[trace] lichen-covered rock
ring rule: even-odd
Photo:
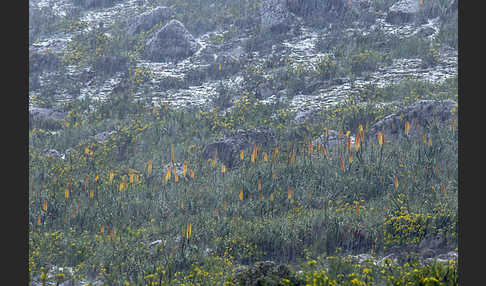
[[[437,124],[442,124],[450,120],[453,115],[453,110],[457,109],[457,102],[453,100],[420,100],[415,103],[378,121],[370,127],[369,134],[374,135],[379,131],[384,133],[386,138],[392,138],[399,135],[404,129],[404,125],[407,120],[410,124],[409,136],[420,135],[424,128],[428,128],[434,125],[437,120]]]
[[[152,29],[155,25],[169,21],[175,17],[175,13],[172,8],[161,6],[153,9],[149,11],[143,13],[134,19],[130,22],[127,29],[127,33],[131,35],[138,34],[145,31]]]
[[[386,20],[388,23],[397,25],[402,24],[413,22],[418,14],[420,9],[420,5],[419,1],[415,0],[400,0],[390,7],[387,14]]]
[[[292,270],[286,265],[281,264],[279,265],[272,261],[262,261],[256,263],[250,267],[238,268],[238,272],[236,270],[233,276],[233,280],[237,285],[248,286],[265,285],[269,286],[284,285],[304,285],[304,281],[298,278]],[[285,284],[281,279],[286,279],[291,284]]]
[[[162,62],[170,60],[178,60],[186,58],[194,54],[200,47],[200,45],[194,38],[180,21],[176,20],[172,20],[167,24],[158,30],[146,41],[145,56],[146,59],[157,62]]]
[[[36,128],[40,128],[44,129],[53,130],[59,129],[62,127],[61,122],[67,115],[66,113],[55,109],[38,107],[31,107],[29,110],[29,129]]]
[[[203,149],[203,159],[206,160],[213,158],[215,153],[217,152],[217,159],[225,164],[229,168],[235,166],[240,150],[246,150],[245,153],[251,152],[251,149],[254,144],[261,147],[266,146],[272,146],[276,144],[275,134],[268,130],[240,130],[234,136],[227,137],[207,145]]]
[[[262,2],[260,11],[261,17],[261,27],[262,31],[282,32],[289,30],[289,22],[291,18],[291,14],[288,8],[287,4],[287,0],[264,0]]]

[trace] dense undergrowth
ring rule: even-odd
[[[58,107],[68,113],[57,132],[39,128],[34,122],[29,134],[29,281],[60,283],[67,280],[86,281],[96,277],[107,285],[239,285],[233,278],[240,265],[253,265],[256,261],[269,260],[291,265],[294,275],[267,280],[269,285],[458,285],[457,262],[422,264],[418,247],[421,241],[435,235],[444,237],[444,250],[457,249],[458,140],[457,118],[425,130],[417,137],[406,135],[404,128],[397,140],[377,138],[368,133],[369,127],[379,119],[419,99],[457,99],[457,76],[440,84],[408,79],[386,87],[367,86],[341,103],[327,108],[302,123],[295,122],[295,114],[286,103],[262,104],[250,86],[264,78],[259,64],[241,65],[248,74],[247,88],[240,93],[222,86],[212,109],[177,109],[162,100],[154,105],[150,99],[133,98],[134,91],[151,76],[134,65],[146,34],[127,39],[121,36],[122,27],[116,26],[110,39],[97,29],[75,36],[63,58],[67,64],[95,67],[102,57],[115,57],[127,76],[128,88],[111,94],[106,100],[76,99]],[[272,83],[295,94],[305,88],[309,79],[331,80],[342,76],[356,76],[372,71],[396,58],[421,58],[427,68],[436,65],[439,46],[457,47],[457,20],[445,23],[434,43],[414,35],[405,39],[384,36],[378,30],[365,37],[360,34],[318,42],[316,49],[332,50],[332,55],[305,69],[294,69],[290,61],[266,62],[267,68],[286,68]],[[196,35],[215,29],[229,29],[228,38],[218,39],[223,42],[252,26],[258,11],[258,1],[216,1],[212,7],[199,1],[164,1],[152,3],[171,6],[180,20]],[[230,170],[216,159],[202,160],[202,149],[205,144],[234,133],[240,129],[270,129],[275,132],[277,144],[272,146],[255,146],[241,151],[237,167]],[[47,14],[50,21],[31,32],[38,36],[54,29],[80,30],[83,25],[74,18],[58,23],[53,15]],[[329,130],[337,130],[344,141],[330,149],[314,140]],[[248,51],[269,47],[275,39],[260,40],[256,35],[246,47]],[[52,93],[47,91],[38,103],[52,106]],[[374,1],[377,10],[384,10],[395,1]],[[388,259],[377,261],[391,252],[402,257],[398,263]],[[346,144],[346,137],[360,134],[360,144]],[[112,133],[103,141],[94,140],[94,136],[104,131]],[[370,253],[369,259],[357,262],[355,254]],[[440,15],[443,0],[429,10]],[[59,156],[47,151],[53,149],[63,153]],[[97,73],[107,73],[102,65]],[[217,10],[219,17],[208,17]]]
[[[446,237],[449,249],[455,249],[457,241],[457,122],[425,131],[424,137],[412,138],[402,134],[398,141],[380,143],[378,139],[367,135],[367,127],[374,120],[358,122],[352,117],[357,114],[383,114],[387,111],[370,105],[361,111],[352,101],[335,107],[311,122],[301,126],[289,119],[287,109],[240,101],[232,112],[222,117],[213,112],[172,110],[167,104],[151,108],[126,96],[102,104],[95,112],[79,114],[73,109],[57,135],[34,127],[29,133],[29,267],[32,278],[55,266],[71,267],[78,278],[95,272],[109,284],[119,284],[125,281],[141,283],[151,277],[168,284],[207,278],[209,285],[229,279],[234,266],[269,259],[291,264],[304,258],[304,250],[313,255],[334,255],[338,248],[354,254],[365,252],[384,254],[390,249],[411,249],[428,235],[439,234]],[[222,125],[227,129],[272,127],[278,132],[278,146],[245,150],[238,168],[229,170],[223,167],[221,162],[201,160],[201,145],[221,136]],[[348,130],[353,134],[360,134],[360,123],[363,136],[359,147],[344,144],[328,149],[309,140],[329,128],[337,128],[345,138]],[[411,279],[410,275],[424,278],[428,268],[414,270],[404,267],[394,279]],[[116,131],[107,141],[100,143],[88,138],[101,130]],[[67,150],[64,159],[44,153],[47,149]],[[304,279],[328,279],[325,273],[317,270]],[[380,274],[383,269],[374,271],[370,279],[390,279]],[[355,278],[366,281],[361,271]],[[277,117],[268,116],[273,111]]]

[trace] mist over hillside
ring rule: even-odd
[[[311,285],[396,285],[446,283],[457,286],[457,197],[458,1],[452,0],[29,0],[29,285]]]

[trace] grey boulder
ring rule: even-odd
[[[200,45],[188,31],[180,21],[176,20],[171,20],[168,24],[153,33],[151,37],[146,41],[145,56],[146,59],[157,62],[163,62],[173,60],[178,60],[186,58],[194,54],[200,47]]]
[[[261,4],[260,10],[261,18],[261,30],[264,32],[271,30],[273,32],[281,32],[289,30],[290,27],[289,22],[292,16],[292,15],[287,5],[287,0],[264,0]]]
[[[235,135],[227,137],[206,145],[203,149],[203,159],[206,160],[214,158],[216,152],[217,159],[225,164],[229,168],[235,167],[240,150],[246,150],[245,155],[252,151],[253,143],[260,147],[265,146],[272,146],[276,144],[275,134],[268,130],[239,130]]]
[[[404,131],[404,125],[407,120],[410,124],[409,136],[415,136],[421,134],[420,132],[425,128],[429,128],[435,125],[436,121],[439,124],[443,124],[450,120],[453,115],[452,110],[457,109],[457,102],[453,100],[419,100],[413,104],[383,118],[371,126],[369,133],[372,135],[376,135],[378,131],[383,131],[385,134],[385,138],[392,138],[397,136]]]
[[[153,9],[149,11],[143,13],[137,17],[128,24],[127,33],[132,35],[141,33],[142,32],[148,31],[158,24],[167,22],[175,17],[175,13],[172,8],[160,6]]]
[[[387,14],[386,21],[391,24],[398,25],[413,22],[416,18],[419,12],[420,8],[420,4],[418,0],[400,0],[390,7]]]
[[[67,115],[66,113],[55,109],[50,108],[34,107],[29,108],[29,128],[39,128],[51,130],[61,129],[61,122]]]

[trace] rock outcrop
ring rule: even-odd
[[[175,17],[175,13],[172,8],[160,6],[153,9],[149,11],[143,13],[134,19],[128,24],[127,33],[130,35],[138,34],[142,32],[147,31],[151,29],[158,24],[167,22]]]
[[[29,110],[29,128],[40,128],[44,129],[53,130],[60,129],[62,126],[60,121],[68,115],[66,113],[55,109],[38,107],[31,107]]]
[[[168,24],[156,31],[146,42],[145,57],[146,59],[157,62],[161,62],[173,60],[180,60],[188,57],[192,55],[200,48],[200,44],[196,42],[194,38],[180,21],[176,20],[171,20]]]
[[[399,111],[389,115],[375,123],[370,127],[369,134],[374,135],[379,131],[384,131],[385,135],[385,138],[392,138],[397,136],[404,131],[404,125],[407,120],[410,124],[409,136],[420,135],[423,128],[429,128],[435,124],[435,122],[442,124],[449,120],[453,115],[452,110],[457,109],[457,102],[453,100],[420,100],[415,103]]]
[[[412,22],[416,19],[420,9],[420,4],[418,0],[400,0],[389,8],[386,20],[389,24],[399,25]]]
[[[240,130],[234,135],[206,145],[203,150],[203,159],[206,160],[213,158],[216,152],[218,160],[224,163],[229,168],[235,167],[240,150],[246,150],[245,153],[251,152],[251,149],[254,144],[261,147],[266,146],[272,146],[276,144],[275,136],[271,131],[265,130]]]
[[[290,22],[292,15],[287,5],[287,0],[264,0],[262,2],[260,11],[261,17],[261,30],[264,32],[270,31],[273,32],[282,32],[290,30]]]

